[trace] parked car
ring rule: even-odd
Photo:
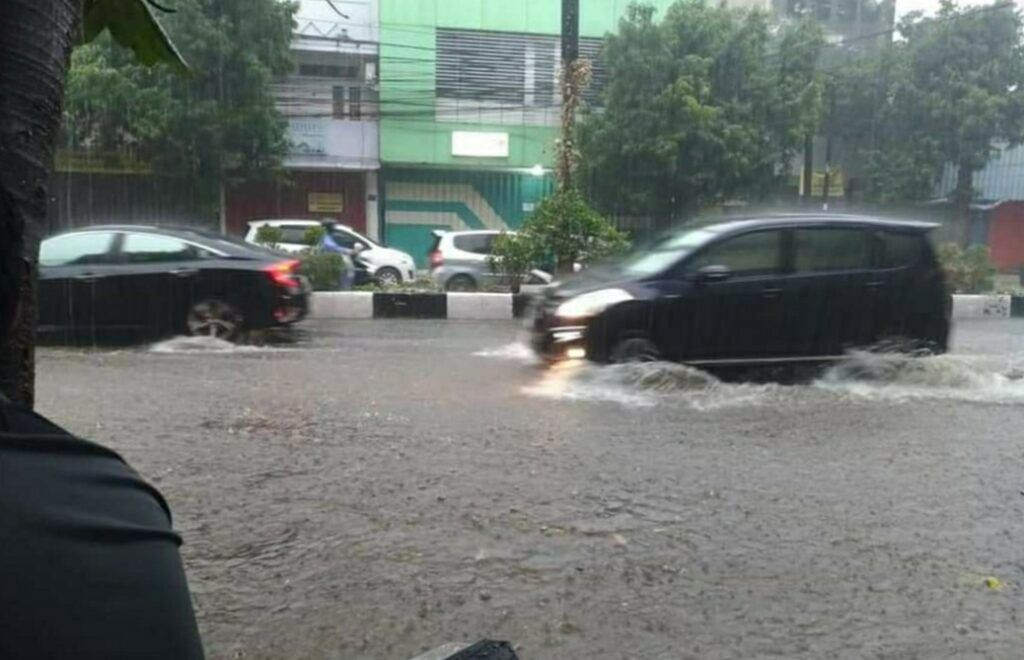
[[[948,345],[950,299],[943,274],[927,235],[936,225],[847,216],[779,216],[747,219],[682,231],[612,267],[585,272],[547,290],[533,323],[533,345],[546,359],[587,358],[597,361],[674,360],[701,366],[751,365],[836,359],[852,348],[866,348],[888,339],[942,353]]]
[[[358,258],[365,266],[370,277],[382,285],[395,285],[415,279],[415,262],[409,254],[386,246],[357,232],[348,226],[338,223],[331,223],[331,237],[345,248],[353,249],[359,245],[364,246]],[[298,253],[310,247],[305,241],[306,232],[312,227],[323,225],[322,221],[310,220],[273,219],[250,222],[245,241],[251,244],[257,244],[256,239],[260,227],[269,226],[280,228],[283,234],[283,241],[275,247],[285,252]]]
[[[45,335],[57,334],[66,337],[92,337],[95,331],[117,331],[155,335],[184,333],[234,339],[244,329],[258,329],[295,323],[307,315],[309,284],[299,272],[300,262],[235,239],[195,229],[173,229],[150,226],[109,225],[67,232],[43,240],[40,250],[39,296],[39,331]]]
[[[446,291],[461,292],[475,291],[490,286],[502,285],[502,276],[491,269],[490,257],[493,253],[494,240],[502,232],[494,230],[460,231],[449,231],[435,230],[433,243],[428,254],[431,275],[436,283]],[[523,291],[536,290],[550,283],[553,279],[547,272],[534,268],[523,281]]]

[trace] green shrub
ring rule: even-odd
[[[312,248],[315,248],[320,246],[326,234],[324,227],[320,225],[316,225],[308,228],[305,232],[303,238],[303,242]]]
[[[948,283],[953,292],[970,294],[985,293],[993,290],[996,268],[991,260],[988,247],[983,245],[973,245],[965,250],[955,243],[946,243],[939,246],[938,251],[938,258],[946,274]]]
[[[334,291],[340,288],[341,277],[345,267],[343,258],[339,254],[319,252],[312,252],[301,256],[302,266],[302,272],[309,280],[315,291]]]
[[[265,225],[258,228],[255,238],[256,242],[269,248],[276,249],[283,240],[283,231],[280,227]]]
[[[624,252],[629,248],[628,236],[616,228],[605,218],[589,206],[576,189],[566,189],[558,192],[542,201],[534,213],[525,221],[521,230],[516,235],[504,234],[495,241],[491,264],[492,268],[504,276],[515,292],[524,277],[532,267],[563,273],[571,272],[575,264],[587,265],[612,255]]]
[[[512,234],[503,231],[495,240],[492,253],[489,257],[490,266],[492,270],[502,276],[502,280],[507,284],[512,293],[519,293],[523,281],[527,273],[534,267],[539,255],[535,237],[527,232]]]

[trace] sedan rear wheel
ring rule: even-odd
[[[232,341],[239,335],[243,324],[243,319],[240,313],[230,304],[219,300],[207,300],[194,304],[188,312],[186,323],[189,335],[215,337],[223,340]]]
[[[644,337],[631,337],[618,341],[611,354],[611,362],[616,363],[654,362],[660,359],[660,350],[654,342]]]

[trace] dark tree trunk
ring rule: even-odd
[[[970,243],[971,219],[971,203],[973,199],[973,170],[967,162],[961,162],[958,167],[957,180],[954,192],[954,216],[955,222],[960,223],[962,244],[964,248],[969,247]]]
[[[33,274],[22,288],[20,320],[6,343],[0,346],[0,392],[31,406],[34,399],[34,350],[36,313],[34,276],[40,229],[45,218],[47,197],[46,185],[52,163],[54,146],[60,123],[65,80],[75,27],[81,10],[80,0],[1,0],[0,5],[0,258],[16,254],[24,255],[33,265]]]

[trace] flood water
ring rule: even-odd
[[[372,321],[307,327],[306,335],[292,344],[237,348],[178,340],[148,348],[88,351],[43,349],[40,356],[40,409],[72,430],[114,447],[165,493],[174,512],[208,655],[214,658],[408,658],[444,643],[488,637],[511,640],[524,658],[1016,657],[1024,644],[1021,630],[1024,464],[1020,429],[1024,427],[1024,324],[1015,321],[960,324],[955,353],[928,359],[862,353],[801,384],[728,383],[687,367],[669,364],[539,367],[508,324]]]

